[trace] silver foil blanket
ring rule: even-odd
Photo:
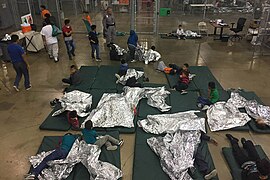
[[[150,147],[160,158],[160,163],[163,171],[169,175],[170,179],[175,180],[192,180],[188,173],[188,168],[193,167],[194,161],[194,154],[200,142],[200,131],[180,131],[180,130],[173,134],[167,134],[163,137],[154,137],[147,139],[147,142]]]
[[[245,109],[248,115],[249,114],[252,118],[257,119],[263,119],[265,123],[269,126],[270,126],[270,107],[268,106],[261,105],[255,100],[249,100],[251,101],[247,101],[245,108]]]
[[[241,113],[236,106],[228,101],[227,103],[225,102],[218,102],[213,105],[211,105],[209,109],[207,111],[207,118],[209,126],[211,131],[216,131],[230,129],[235,127],[244,126],[247,122],[251,120],[247,114],[245,113]]]
[[[136,79],[136,80],[143,76],[144,74],[145,73],[141,71],[137,71],[134,69],[128,69],[126,75],[120,77],[119,82],[120,83],[123,85],[125,85],[127,80],[132,77],[135,77]]]
[[[115,44],[112,45],[115,46],[116,51],[119,56],[124,55],[124,53],[128,52],[127,51],[119,46]]]
[[[236,107],[239,108],[244,108],[247,102],[248,101],[237,92],[231,92],[231,96],[229,100],[227,102],[232,104]]]
[[[91,120],[94,127],[110,127],[121,126],[130,128],[135,126],[134,125],[133,121],[134,117],[134,111],[138,104],[141,98],[148,98],[148,103],[149,105],[157,108],[161,111],[168,111],[171,107],[165,103],[165,99],[169,93],[164,87],[156,88],[136,88],[124,87],[124,93],[120,94],[114,94],[104,93],[96,109],[94,109],[86,119],[82,125],[82,129],[86,121]]]
[[[205,118],[201,118],[196,115],[195,113],[201,111],[187,111],[185,112],[181,112],[173,114],[150,115],[147,116],[147,119],[142,120],[138,121],[138,125],[143,128],[145,132],[156,134],[169,133],[173,133],[179,130],[200,130],[206,133],[205,128]]]
[[[38,178],[41,180],[45,180],[66,179],[69,175],[76,164],[81,162],[87,169],[90,175],[90,179],[101,180],[99,179],[114,180],[119,179],[122,175],[122,171],[113,165],[109,163],[98,160],[99,156],[100,156],[101,150],[98,146],[89,144],[87,144],[83,141],[76,140],[73,145],[71,150],[66,158],[61,160],[56,160],[48,162],[49,168],[44,169],[41,174]],[[40,155],[30,157],[31,164],[35,167],[48,155],[53,151],[45,153],[43,151]]]
[[[60,100],[60,104],[61,102],[62,109],[58,110],[59,111],[54,112],[52,116],[56,116],[60,114],[65,111],[71,111],[76,110],[79,117],[84,117],[88,115],[89,115],[90,111],[89,111],[92,104],[92,95],[88,93],[83,92],[76,90],[72,91],[64,94],[64,95]]]

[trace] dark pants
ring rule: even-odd
[[[186,90],[188,87],[189,86],[185,83],[179,82],[174,86],[172,87],[174,88],[178,91]]]
[[[134,45],[128,44],[128,48],[130,52],[131,60],[134,60],[135,58],[135,53],[136,47]]]
[[[92,52],[92,58],[95,58],[95,51],[96,53],[96,58],[99,59],[100,59],[99,54],[99,44],[91,44]]]
[[[69,57],[71,57],[71,55],[74,55],[75,49],[74,43],[73,40],[68,40],[70,41],[65,41],[67,52]]]
[[[22,75],[24,75],[24,81],[25,79],[24,84],[25,88],[31,87],[30,86],[29,74],[27,66],[25,62],[17,62],[13,64],[13,66],[16,72],[16,76],[14,84],[14,87],[15,85],[18,89],[19,85]]]
[[[213,104],[208,98],[200,97],[199,96],[197,102],[204,105],[208,105],[208,106]]]
[[[126,83],[126,86],[133,87],[142,87],[141,83],[137,82],[136,78],[134,77],[132,77],[128,79]]]
[[[127,71],[128,70],[119,70],[118,74],[121,76],[122,76],[126,75]]]
[[[174,69],[176,73],[179,74],[180,74],[181,68],[175,64],[169,64],[169,67],[173,69],[173,71]]]
[[[244,163],[248,161],[256,161],[260,158],[258,154],[252,141],[248,140],[243,144],[243,148],[245,149],[248,154],[247,156],[244,151],[239,147],[238,142],[234,141],[235,140],[230,140],[233,151],[233,153],[234,157],[239,165],[240,166]]]
[[[35,168],[34,168],[32,172],[36,175],[36,176],[40,174],[42,170],[48,167],[47,162],[51,161],[52,160],[57,160],[66,158],[67,154],[68,156],[68,151],[64,150],[60,148],[57,149],[49,155],[43,159],[43,161]]]
[[[202,153],[202,147],[204,147],[200,144],[198,147],[195,157],[195,163],[197,164],[199,172],[201,172],[204,176],[210,173],[210,172],[207,162],[206,163],[205,158],[203,154]]]
[[[61,82],[66,83],[71,85],[71,80],[72,79],[68,78],[69,79],[65,78],[61,80],[63,81]]]

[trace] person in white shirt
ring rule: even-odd
[[[145,57],[145,64],[147,64],[152,61],[158,61],[161,57],[160,52],[159,54],[156,50],[155,52],[155,46],[153,46],[146,52]]]
[[[176,34],[179,40],[180,39],[185,39],[186,34],[185,33],[183,29],[181,23],[178,27]]]
[[[59,49],[58,46],[58,42],[57,37],[53,37],[52,34],[53,29],[50,21],[49,18],[46,18],[45,21],[46,25],[42,28],[41,32],[40,32],[43,37],[44,44],[46,45],[48,51],[49,57],[50,59],[54,59],[55,62],[57,62],[59,61],[58,57],[58,53]]]

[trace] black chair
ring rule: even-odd
[[[240,35],[236,33],[238,33],[244,30],[243,29],[243,28],[245,24],[246,20],[246,18],[239,18],[237,22],[237,24],[236,28],[233,27],[235,23],[230,23],[232,24],[232,28],[229,29],[235,33],[231,38],[232,41],[237,40],[235,39],[241,40],[243,37]]]

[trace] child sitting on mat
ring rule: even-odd
[[[42,171],[44,169],[48,167],[47,162],[54,160],[57,160],[66,158],[74,143],[76,139],[76,136],[71,134],[72,133],[68,133],[63,136],[61,144],[59,148],[55,149],[55,151],[54,151],[43,159],[43,160],[37,167],[32,169],[31,173],[26,175],[25,178],[26,179],[30,180],[31,179],[33,180],[37,178],[38,176]]]
[[[189,73],[190,74],[189,68],[189,64],[188,63],[184,63],[181,68],[175,64],[169,64],[169,67],[173,69],[173,73],[176,74],[181,74],[182,71],[185,71]]]
[[[200,97],[198,97],[198,107],[204,109],[202,110],[206,110],[208,107],[209,106],[215,103],[219,100],[219,93],[217,89],[216,90],[215,82],[209,82],[208,85],[208,98]]]
[[[92,121],[90,120],[85,123],[85,127],[82,131],[84,141],[89,144],[94,144],[100,147],[98,148],[101,148],[104,144],[106,147],[106,149],[110,151],[118,149],[117,148],[117,146],[122,146],[124,142],[124,139],[118,140],[113,137],[109,135],[106,135],[98,137],[96,131],[92,129],[93,127]],[[112,145],[113,144],[115,145]]]
[[[184,39],[185,41],[186,37],[185,39],[186,35],[183,29],[181,23],[178,27],[178,28],[176,32],[177,38],[180,39]]]
[[[189,73],[186,71],[182,71],[179,77],[179,80],[177,84],[172,87],[176,89],[175,90],[182,92],[180,93],[183,94],[187,94],[186,88],[187,89],[188,87],[189,81],[190,83],[189,77]]]
[[[77,85],[81,82],[78,70],[76,66],[75,65],[71,65],[70,68],[70,76],[71,77],[62,79],[62,82],[70,85]]]

